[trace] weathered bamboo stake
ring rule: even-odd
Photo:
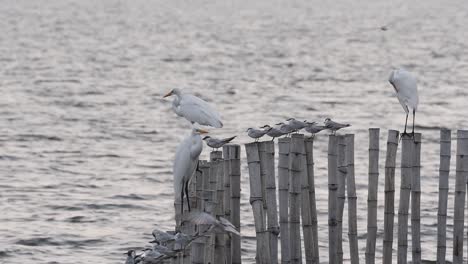
[[[357,201],[355,181],[354,154],[354,134],[347,134],[345,138],[346,150],[347,176],[347,185],[348,207],[348,227],[349,231],[348,235],[349,239],[350,254],[351,264],[359,264],[359,249],[358,244],[357,221]]]
[[[458,264],[463,262],[463,255],[464,215],[465,200],[466,184],[466,180],[468,176],[468,130],[457,130],[457,145],[456,168],[455,198],[454,205],[454,219],[453,242],[453,264]]]
[[[256,263],[265,264],[270,263],[270,254],[268,236],[267,230],[263,220],[264,218],[263,202],[261,181],[260,168],[260,163],[258,147],[258,142],[253,142],[245,145],[247,155],[247,159],[249,171],[250,187],[251,188],[250,195],[250,204],[251,204],[254,216],[257,244],[257,250]]]
[[[265,141],[260,143],[260,149],[264,150],[260,152],[261,168],[265,178],[266,197],[265,198],[267,206],[267,228],[268,226],[270,245],[271,263],[276,264],[278,263],[278,237],[279,233],[278,220],[277,201],[276,196],[276,188],[274,158],[275,150],[274,141]]]
[[[230,200],[231,195],[230,184],[231,179],[230,178],[230,164],[231,162],[229,152],[229,145],[224,145],[223,148],[223,155],[224,163],[223,161],[224,173],[224,200],[223,198],[224,206],[224,217],[229,220],[232,221],[231,216],[231,212],[230,208],[231,204],[231,198]],[[230,236],[227,236],[225,242],[226,254],[226,264],[231,264],[232,262],[231,251],[231,240]]]
[[[313,235],[310,209],[310,191],[309,180],[307,172],[307,160],[304,142],[302,138],[301,150],[302,154],[301,156],[302,160],[301,183],[301,210],[303,235],[304,243],[305,259],[307,264],[312,264],[314,260]]]
[[[305,138],[305,146],[307,162],[307,169],[309,188],[309,201],[311,218],[312,232],[312,244],[313,250],[312,263],[317,264],[319,263],[319,258],[318,235],[318,229],[317,214],[315,193],[314,170],[313,145],[314,138]],[[281,237],[283,234],[281,232]]]
[[[196,209],[203,212],[205,203],[204,199],[205,197],[205,190],[209,177],[209,164],[205,161],[199,161],[199,168],[201,171],[200,177],[197,177],[197,204],[199,207]],[[205,264],[205,249],[206,237],[201,237],[194,240],[192,244],[192,249],[191,253],[192,259],[192,264]],[[205,231],[207,227],[199,225],[197,230],[200,234]]]
[[[337,195],[338,206],[337,217],[337,263],[343,263],[343,247],[342,243],[343,237],[342,233],[343,227],[343,214],[346,196],[345,192],[346,190],[346,167],[347,167],[345,159],[345,153],[346,149],[345,138],[344,136],[337,136],[338,145],[337,152],[337,180],[338,184]]]
[[[386,155],[385,168],[385,184],[384,225],[383,253],[383,264],[392,264],[392,249],[393,241],[394,219],[394,214],[395,178],[396,156],[398,146],[399,138],[399,131],[393,130],[389,130],[388,134]]]
[[[265,150],[263,146],[262,148],[262,142],[259,142],[259,155],[260,159],[261,179],[262,189],[263,205],[264,211],[267,212],[268,207],[267,209],[266,191],[266,171],[263,167],[263,162],[265,154]],[[265,224],[267,219],[267,214],[268,213],[264,214],[264,218]]]
[[[408,213],[409,209],[412,175],[412,170],[414,147],[413,137],[407,134],[402,136],[402,144],[401,167],[401,176],[400,195],[400,199],[398,213],[398,242],[397,259],[397,263],[402,264],[407,264],[407,251],[408,243],[407,239],[408,231]]]
[[[421,194],[420,173],[421,163],[420,159],[421,151],[421,133],[414,133],[414,148],[413,167],[413,171],[411,187],[412,192],[411,195],[411,231],[412,237],[412,264],[421,264],[421,253],[420,230],[420,200]]]
[[[368,182],[368,201],[367,199],[368,207],[367,230],[366,259],[366,264],[375,264],[375,253],[377,230],[377,211],[378,189],[379,167],[379,140],[380,128],[369,128],[369,159]]]
[[[446,236],[447,214],[447,205],[449,186],[450,158],[451,160],[451,130],[445,129],[441,129],[440,134],[440,156],[439,179],[439,193],[438,216],[438,226],[437,230],[438,234],[437,249],[437,264],[446,264]]]
[[[279,200],[279,216],[281,247],[281,263],[286,264],[290,263],[290,251],[289,242],[290,240],[289,231],[288,208],[289,204],[289,158],[290,138],[280,138],[278,141],[278,151],[279,155],[278,162],[278,178]]]
[[[300,198],[301,191],[302,163],[302,155],[303,135],[293,134],[291,138],[289,156],[289,205],[290,247],[291,261],[292,264],[302,263],[300,228],[300,216],[301,196]]]
[[[215,152],[210,153],[209,171],[208,184],[204,180],[205,194],[205,200],[204,211],[214,216],[215,216],[216,202],[215,198],[216,190],[216,181],[217,173],[216,158],[221,157],[221,153]],[[206,235],[205,252],[205,263],[213,263],[214,261],[215,236],[216,234],[212,233]]]
[[[216,191],[213,195],[213,199],[215,207],[213,214],[216,218],[224,217],[224,205],[223,201],[224,195],[224,162],[222,159],[222,151],[215,151],[210,153],[210,159],[213,163],[215,168],[214,171],[217,173],[214,175],[215,179],[215,189]],[[213,257],[214,263],[224,263],[225,259],[225,235],[222,233],[216,233],[213,240],[214,242],[214,253]],[[213,177],[210,175],[211,179]]]
[[[229,147],[230,155],[230,187],[231,201],[230,205],[231,209],[231,217],[232,223],[240,233],[241,229],[240,228],[240,198],[241,186],[240,153],[240,145],[230,145]],[[241,238],[238,236],[232,236],[231,243],[231,256],[233,264],[241,264]]]
[[[337,190],[338,186],[337,177],[337,146],[338,141],[336,135],[329,135],[328,152],[328,190],[329,188],[328,197],[328,209],[329,251],[329,263],[337,263],[337,238],[338,238],[337,234],[338,230],[337,229],[338,225],[337,220],[338,203],[337,198]]]

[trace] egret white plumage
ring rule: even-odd
[[[181,203],[181,210],[183,214],[183,209],[184,187],[187,201],[188,208],[190,212],[190,206],[188,194],[188,185],[191,178],[197,168],[199,157],[202,151],[203,147],[203,143],[200,134],[208,133],[207,131],[197,128],[193,128],[191,134],[184,139],[177,148],[173,169],[174,190],[175,198],[175,204]]]
[[[417,83],[416,79],[407,71],[400,68],[401,69],[396,69],[391,72],[389,79],[390,84],[392,85],[395,91],[398,100],[406,113],[406,117],[405,126],[403,134],[408,134],[406,133],[408,117],[410,108],[412,109],[413,117],[413,126],[412,133],[414,136],[415,113],[417,109],[419,100],[418,94]]]
[[[193,124],[197,123],[201,125],[211,126],[217,128],[223,127],[220,116],[207,102],[200,98],[188,93],[184,93],[179,89],[176,88],[166,94],[163,98],[174,95],[175,97],[172,103],[172,109],[177,115],[185,118]]]
[[[339,131],[339,129],[351,126],[350,124],[344,124],[333,121],[329,118],[326,118],[324,123],[326,128],[327,129],[331,130],[334,135],[338,129]]]
[[[263,128],[265,129],[261,130],[253,128],[249,128],[245,131],[248,133],[248,136],[254,139],[255,139],[256,142],[262,137],[269,132],[272,128],[268,126]]]
[[[226,219],[220,216],[218,221],[214,216],[213,216],[204,212],[193,212],[188,215],[187,220],[188,221],[196,225],[210,225],[210,227],[207,232],[213,232],[217,229],[222,230],[220,231],[225,232],[233,234],[240,236],[240,234],[236,229],[234,225]]]
[[[217,149],[228,143],[233,140],[236,136],[231,137],[222,139],[215,138],[210,136],[205,136],[203,139],[209,147],[214,148],[212,149]]]
[[[288,121],[288,125],[296,132],[306,127],[307,126],[307,122],[306,120],[302,121],[297,120],[294,118],[290,118],[285,121]]]

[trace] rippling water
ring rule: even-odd
[[[5,0],[0,7],[0,171],[0,263],[123,263],[123,252],[128,248],[141,246],[150,239],[150,230],[157,225],[168,230],[173,227],[171,168],[173,154],[178,143],[188,131],[189,125],[170,111],[170,101],[161,99],[161,95],[175,87],[187,88],[213,103],[223,116],[224,128],[213,131],[216,136],[239,135],[237,143],[249,142],[243,133],[247,127],[276,122],[290,116],[322,121],[325,116],[354,124],[348,131],[356,134],[356,162],[361,258],[364,258],[367,187],[367,128],[380,127],[383,141],[389,128],[402,129],[404,114],[386,81],[392,66],[403,66],[416,73],[420,88],[420,106],[417,116],[417,129],[423,133],[422,160],[422,242],[424,259],[435,260],[438,169],[438,128],[467,129],[468,44],[466,40],[468,13],[465,0],[430,1],[318,1],[314,0],[278,1],[179,1],[119,1]],[[327,254],[326,136],[320,136],[316,144],[318,201],[321,255],[324,262]],[[248,198],[249,191],[246,164],[242,163],[242,206],[243,258],[248,264],[254,261],[253,221]],[[383,175],[381,175],[379,205],[379,248],[381,248],[383,213]],[[449,250],[451,254],[452,220],[449,216]],[[449,200],[449,215],[453,214],[453,191]],[[449,183],[453,190],[453,172]],[[384,24],[389,30],[379,30]],[[207,148],[202,155],[208,157]]]

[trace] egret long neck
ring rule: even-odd
[[[172,107],[174,112],[178,115],[180,116],[179,108],[180,102],[180,96],[177,94],[176,94],[174,99],[172,103]]]

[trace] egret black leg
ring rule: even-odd
[[[196,172],[198,172],[202,173],[202,172],[199,168],[199,162],[197,162]]]
[[[187,201],[188,211],[190,212],[191,210],[189,196],[188,190],[189,182],[188,180],[185,184],[185,193]]]
[[[183,209],[184,205],[183,207],[184,196],[184,192],[182,189],[181,194],[181,215],[183,215]]]

